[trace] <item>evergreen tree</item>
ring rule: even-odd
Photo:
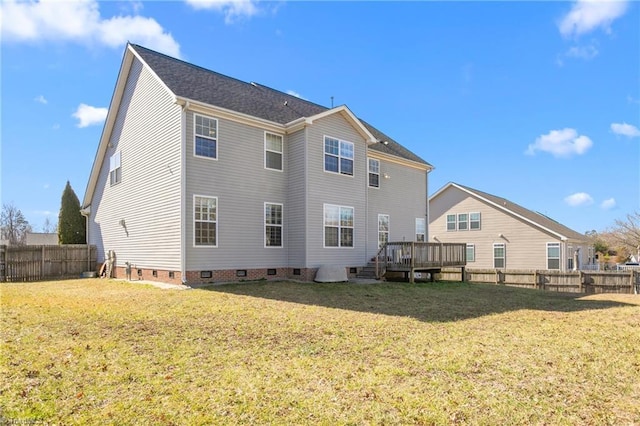
[[[80,204],[79,200],[68,181],[62,195],[61,204],[58,221],[58,235],[60,244],[86,244],[86,224],[85,219],[80,212]]]

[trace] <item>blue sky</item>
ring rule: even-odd
[[[356,115],[368,121],[435,166],[429,181],[430,195],[451,181],[497,195],[549,216],[579,232],[603,230],[640,207],[640,3],[622,1],[588,2],[273,2],[232,1],[118,2],[75,1],[17,2],[4,0],[0,5],[1,45],[1,203],[12,203],[22,211],[37,232],[47,219],[56,223],[62,193],[67,179],[82,200],[127,40],[245,81],[254,81],[326,106],[346,104]]]

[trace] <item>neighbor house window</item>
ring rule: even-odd
[[[212,118],[207,117],[195,114],[194,119],[195,123],[194,140],[194,152],[196,156],[209,157],[207,158],[217,159],[217,120]]]
[[[470,213],[469,216],[469,226],[470,230],[479,230],[482,228],[480,227],[481,221],[481,217],[480,213]]]
[[[416,237],[416,241],[420,242],[424,242],[426,239],[426,219],[424,218],[416,218],[415,221]]]
[[[547,243],[547,269],[554,270],[560,270],[560,243]]]
[[[458,228],[458,230],[467,230],[468,228],[468,214],[464,213],[462,214],[458,214],[457,216],[458,220],[457,224]]]
[[[269,133],[265,133],[265,168],[275,170],[283,170],[283,137],[280,135]]]
[[[504,268],[506,263],[505,250],[505,243],[493,243],[493,248],[494,268]]]
[[[469,262],[475,262],[475,245],[473,244],[466,244],[466,261]]]
[[[325,136],[324,145],[324,170],[330,172],[338,173],[348,175],[353,175],[354,147],[353,143],[340,140]]]
[[[117,150],[117,152],[113,154],[110,158],[110,185],[114,185],[121,182],[121,152]]]
[[[368,174],[369,186],[372,187],[378,188],[380,184],[380,164],[379,160],[373,159],[368,159]]]
[[[349,207],[325,204],[324,207],[324,247],[353,247],[354,225],[354,207]]]
[[[454,214],[450,214],[448,215],[447,216],[447,231],[455,231],[456,229],[456,215]]]
[[[194,196],[194,245],[199,246],[217,246],[217,197]]]
[[[378,214],[378,246],[379,248],[386,244],[389,240],[389,215],[385,214]]]
[[[265,247],[282,247],[283,210],[282,204],[268,203],[264,203],[265,208],[264,212],[265,216]]]

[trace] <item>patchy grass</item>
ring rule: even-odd
[[[22,284],[2,284],[2,353],[0,359],[0,420],[38,420],[55,424],[554,424],[640,424],[640,296],[624,295],[572,296],[488,285],[448,284],[390,284],[368,285],[277,283],[248,283],[185,291],[162,290],[144,285],[92,279]]]

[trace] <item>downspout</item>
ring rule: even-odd
[[[303,259],[305,271],[308,267],[308,242],[309,238],[308,233],[308,220],[309,222],[308,213],[308,196],[309,192],[308,183],[309,178],[308,177],[309,170],[308,165],[308,145],[309,141],[308,128],[309,130],[308,124],[305,124],[304,131],[304,163],[304,184],[305,188],[304,193],[304,227],[305,231],[304,246],[304,252]]]
[[[186,116],[189,105],[188,101],[182,105],[181,118],[181,134],[180,149],[181,163],[180,180],[181,178],[180,189],[181,208],[180,217],[181,226],[180,239],[180,257],[180,271],[182,284],[187,284],[186,273],[186,259],[187,261],[186,251],[186,181]]]
[[[429,242],[430,241],[429,236],[429,226],[430,210],[429,201],[428,180],[428,176],[430,172],[432,169],[427,169],[426,174],[425,172],[426,186],[426,207],[425,238],[425,242]]]
[[[90,225],[89,227],[90,221],[90,206],[87,207],[80,210],[81,215],[85,217],[85,230],[86,228],[85,242],[87,246],[87,267],[86,271],[89,272],[91,269],[91,264],[90,233]]]

